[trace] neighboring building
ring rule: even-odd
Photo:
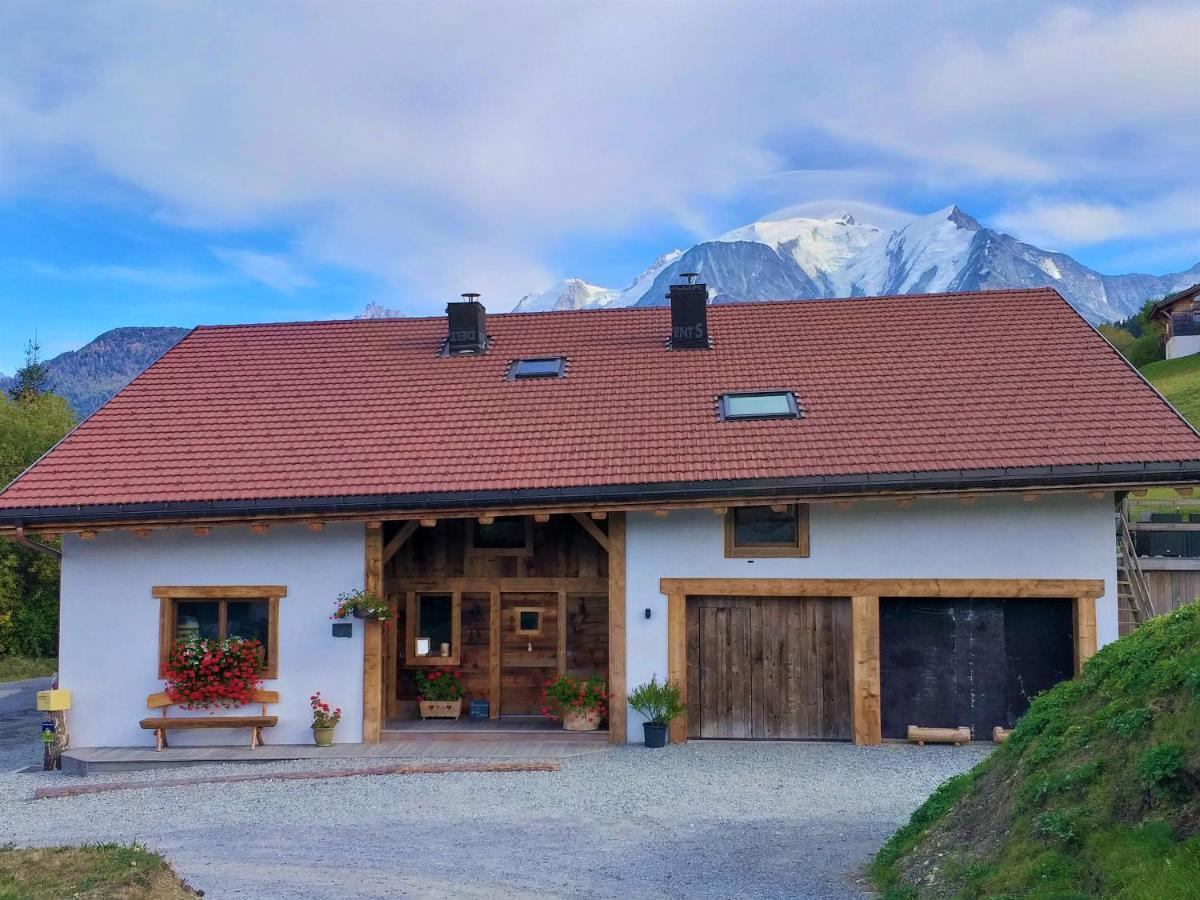
[[[414,678],[438,665],[461,670],[469,699],[489,700],[492,717],[538,714],[542,684],[557,673],[605,674],[615,698],[607,725],[614,742],[640,737],[621,697],[654,674],[682,684],[689,708],[672,737],[807,738],[873,742],[904,735],[906,725],[969,725],[985,740],[994,725],[1011,726],[1033,695],[1072,673],[1118,630],[1114,508],[1120,494],[1149,485],[1194,485],[1200,472],[1200,438],[1053,289],[706,306],[704,285],[673,287],[670,307],[487,316],[479,303],[452,303],[446,317],[197,328],[0,495],[0,531],[19,540],[46,533],[63,535],[60,682],[75,693],[70,726],[75,746],[152,744],[139,725],[166,649],[180,635],[257,636],[268,642],[267,685],[281,694],[272,743],[308,740],[308,696],[317,689],[345,710],[339,741],[380,741],[406,734],[415,710]],[[333,636],[328,618],[338,592],[367,587],[395,604],[398,622],[354,622],[350,638]],[[232,743],[229,733],[195,732],[173,741]]]
[[[1168,360],[1200,352],[1200,309],[1196,306],[1200,300],[1200,283],[1191,287],[1169,295],[1154,305],[1150,313],[1151,320],[1159,323],[1164,328],[1165,355]]]

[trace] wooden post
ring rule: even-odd
[[[558,591],[557,604],[557,650],[556,655],[557,675],[561,677],[567,673],[567,593],[564,587]]]
[[[877,745],[881,743],[881,708],[879,610],[879,598],[875,596],[853,596],[851,600],[852,645],[851,654],[853,721],[854,743],[861,745]]]
[[[383,714],[382,629],[379,620],[364,620],[363,624],[364,642],[363,693],[363,716],[362,743],[379,743]],[[378,523],[367,523],[365,535],[365,589],[378,597],[382,597],[382,526]]]
[[[489,718],[496,719],[500,718],[501,698],[501,595],[498,587],[492,587],[490,594],[489,635],[490,640],[489,669]]]
[[[686,707],[688,700],[687,693],[686,634],[686,594],[679,592],[669,593],[667,600],[668,654],[668,680],[679,686],[681,700]],[[687,712],[670,723],[668,732],[669,740],[673,743],[685,743],[687,739]]]
[[[1096,653],[1097,645],[1096,598],[1088,597],[1078,597],[1075,602],[1075,675],[1081,674],[1084,662]]]
[[[618,512],[609,516],[608,544],[608,607],[609,611],[608,634],[608,652],[609,664],[608,687],[610,696],[609,709],[609,743],[625,743],[627,739],[626,660],[626,513]]]

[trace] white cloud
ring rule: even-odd
[[[292,261],[284,256],[243,249],[217,247],[212,249],[213,255],[244,276],[285,293],[292,293],[301,289],[311,287],[315,281]]]
[[[636,232],[651,223],[673,222],[703,235],[737,223],[713,222],[714,211],[734,196],[757,195],[774,206],[852,195],[885,208],[923,191],[951,200],[968,188],[1027,196],[1078,196],[1110,212],[1016,210],[1007,221],[1082,241],[1129,229],[1128,199],[1200,186],[1200,97],[1195,78],[1200,9],[1175,5],[1113,5],[1099,12],[1022,1],[1001,5],[917,3],[874,6],[778,3],[634,4],[325,4],[265,1],[253,4],[192,5],[124,3],[0,7],[0,186],[50,191],[66,177],[113,179],[154,203],[167,221],[202,229],[275,227],[293,235],[296,258],[240,259],[242,273],[296,291],[314,267],[332,263],[368,271],[413,308],[430,310],[467,287],[512,298],[561,274],[552,259],[564,242]]]
[[[27,266],[32,273],[64,280],[104,282],[120,282],[148,288],[175,291],[201,291],[230,284],[227,277],[187,268],[177,267],[123,265],[77,265],[73,266],[30,261]]]
[[[1200,231],[1200,188],[1171,192],[1127,203],[1039,199],[1022,206],[1012,207],[995,217],[996,226],[1010,230],[1034,242],[1079,246],[1126,238],[1149,239]]]

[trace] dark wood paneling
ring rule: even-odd
[[[1074,660],[1073,602],[1066,600],[1044,599],[957,599],[883,598],[880,609],[881,650],[882,732],[885,738],[904,738],[909,725],[948,727],[968,726],[977,739],[987,739],[996,724],[1009,729],[1026,709],[1033,695],[1072,675]]]
[[[851,736],[850,613],[848,600],[831,598],[755,598],[699,597],[688,600],[687,629],[688,654],[689,736],[711,738],[797,739],[847,739]]]

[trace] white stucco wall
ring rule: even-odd
[[[281,692],[281,703],[270,708],[279,716],[279,725],[263,734],[267,743],[311,743],[309,696],[316,690],[343,709],[343,719],[336,732],[337,741],[356,742],[362,738],[362,624],[355,619],[353,638],[332,638],[330,617],[337,593],[363,587],[365,530],[362,524],[328,524],[322,532],[311,532],[304,526],[274,526],[266,534],[253,534],[243,527],[214,527],[208,536],[195,536],[190,529],[157,529],[141,540],[129,532],[102,532],[92,541],[83,541],[73,534],[64,535],[61,591],[60,684],[74,693],[69,719],[72,746],[153,746],[153,733],[139,729],[137,722],[150,714],[145,705],[147,695],[163,689],[163,683],[157,676],[159,601],[150,594],[154,585],[286,585],[288,594],[279,602],[279,679],[264,682],[264,688]],[[173,745],[249,743],[249,731],[173,731],[168,738]]]
[[[631,688],[657,674],[661,679],[667,674],[667,634],[666,597],[658,591],[660,577],[892,578],[1076,578],[1105,579],[1107,592],[1097,602],[1098,644],[1117,639],[1116,564],[1113,496],[1097,501],[1076,493],[1043,496],[1035,503],[1018,496],[981,497],[970,506],[955,498],[919,500],[905,509],[890,501],[860,501],[843,511],[828,502],[810,506],[810,557],[802,558],[725,559],[723,520],[709,510],[674,511],[666,518],[630,513],[627,520],[627,684]],[[641,741],[640,716],[629,710],[629,740]]]
[[[1173,336],[1166,341],[1165,355],[1167,359],[1172,359],[1191,355],[1200,352],[1200,335]]]

